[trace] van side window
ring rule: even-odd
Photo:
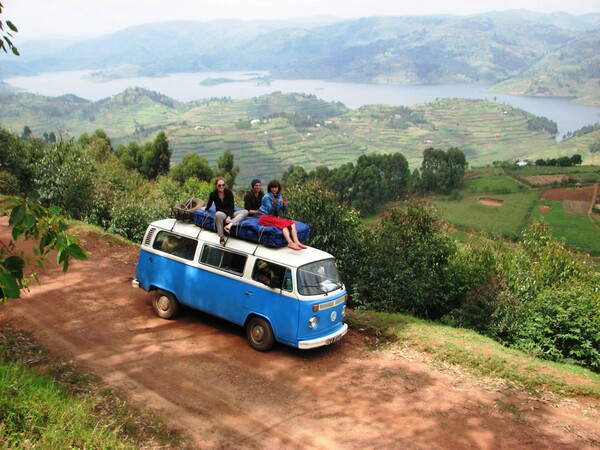
[[[243,274],[245,265],[247,258],[246,256],[238,253],[228,251],[222,248],[210,246],[211,245],[204,245],[200,258],[200,262],[220,269],[240,275]]]
[[[253,279],[262,283],[274,289],[283,289],[288,291],[292,291],[291,278],[291,270],[283,266],[270,262],[261,259],[257,259],[253,270],[252,277]],[[289,283],[283,281],[289,279]]]
[[[157,235],[154,241],[153,246],[154,249],[189,260],[193,260],[197,246],[197,241],[193,239],[181,236],[165,231],[160,231]]]

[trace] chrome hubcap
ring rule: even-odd
[[[159,308],[160,309],[164,311],[168,310],[169,306],[169,301],[167,297],[165,296],[161,296],[158,300],[157,304]]]
[[[252,337],[255,342],[261,342],[264,338],[264,328],[261,326],[256,325],[252,329]]]

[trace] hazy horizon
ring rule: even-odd
[[[563,12],[575,15],[600,12],[600,3],[596,0],[574,0],[568,2],[564,0],[486,0],[482,1],[462,0],[423,0],[419,2],[407,2],[400,0],[337,0],[324,3],[319,0],[255,0],[251,1],[231,0],[203,0],[192,3],[187,0],[171,0],[167,2],[160,0],[52,0],[3,0],[2,20],[11,20],[20,31],[14,34],[15,45],[31,39],[69,37],[90,37],[114,32],[131,26],[165,21],[180,20],[206,21],[219,19],[274,20],[298,19],[322,16],[331,16],[343,19],[376,16],[398,16],[443,14],[468,15],[494,11],[525,10],[544,13]]]

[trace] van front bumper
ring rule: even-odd
[[[335,333],[322,337],[310,340],[303,340],[298,343],[298,349],[309,349],[329,345],[340,340],[348,331],[348,325],[343,323],[343,327]]]

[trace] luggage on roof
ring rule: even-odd
[[[273,247],[280,247],[287,246],[287,242],[281,230],[273,226],[261,226],[258,222],[258,216],[248,216],[236,226],[232,226],[230,235],[237,238],[254,242]],[[214,204],[210,210],[197,209],[194,213],[193,219],[195,224],[205,229],[216,231],[214,218],[215,212]],[[301,243],[306,243],[310,234],[309,226],[299,221],[295,221],[298,237]]]

